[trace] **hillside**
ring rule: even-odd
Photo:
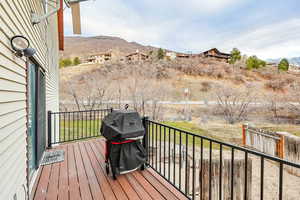
[[[65,49],[62,53],[61,51],[61,56],[62,58],[75,57],[82,57],[95,53],[104,52],[113,49],[119,49],[122,53],[126,54],[131,53],[139,49],[139,51],[146,53],[157,48],[154,47],[141,45],[141,44],[134,42],[129,42],[121,38],[115,37],[106,36],[84,37],[80,37],[76,36],[78,37],[65,37]]]

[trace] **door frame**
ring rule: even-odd
[[[38,73],[41,72],[44,74],[45,78],[45,88],[44,88],[46,91],[46,72],[44,68],[32,57],[31,58],[27,58],[25,63],[26,69],[26,86],[27,84],[26,93],[26,100],[27,122],[26,141],[26,145],[27,143],[26,150],[27,159],[26,162],[27,186],[28,190],[27,190],[29,197],[32,193],[32,189],[36,187],[36,179],[38,178],[40,171],[39,173],[40,166],[38,162],[37,163],[37,158],[35,158],[35,169],[33,173],[31,175],[29,172],[29,165],[30,167],[29,158],[29,150],[28,146],[29,138],[29,131],[28,127],[29,117],[29,111],[28,86],[29,82],[28,71],[31,64],[35,64],[35,83],[36,81],[35,88],[35,96],[37,100],[38,98],[37,94],[38,80]],[[34,106],[35,108],[35,112],[36,116],[35,121],[36,126],[35,131],[35,137],[37,136],[37,132],[38,120],[37,121],[38,115],[38,101],[36,101]],[[34,149],[35,153],[37,153],[37,142],[34,143],[36,143]],[[45,139],[47,135],[47,130],[45,130]],[[45,113],[46,111],[46,102],[45,103]],[[46,116],[45,115],[45,120],[47,120]],[[46,97],[45,96],[45,101],[46,101]]]

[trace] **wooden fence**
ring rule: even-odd
[[[222,195],[222,199],[231,199],[231,172],[232,168],[231,159],[224,159],[222,162],[222,184],[220,185],[220,160],[212,160],[211,180],[212,182],[211,189],[212,199],[219,199],[221,190]],[[246,176],[245,171],[245,159],[235,159],[234,162],[233,187],[233,199],[240,200],[244,199],[245,186],[247,187],[247,192],[246,196],[248,200],[251,200],[252,182],[252,160],[248,158],[247,169],[247,185],[245,185],[245,181]],[[200,170],[199,181],[202,188],[203,193],[201,199],[201,194],[199,190],[200,200],[208,200],[209,198],[209,159],[204,159],[202,166],[202,177],[201,174],[201,168]]]
[[[255,128],[245,124],[242,131],[243,137],[243,145],[247,147],[253,148],[260,151],[270,155],[276,156],[294,163],[300,163],[300,137],[298,137],[286,132],[273,132],[261,129]],[[293,167],[287,167],[286,165],[285,169],[294,175],[300,176],[300,170]]]
[[[243,132],[242,130],[243,136],[243,145],[248,147],[253,148],[262,152],[270,155],[275,156],[282,158],[284,157],[284,136],[274,132],[249,126],[249,125],[245,124],[244,126],[243,124]]]

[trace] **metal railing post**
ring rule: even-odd
[[[51,144],[52,134],[52,115],[51,111],[48,111],[48,120],[47,118],[48,124],[48,148],[51,148]]]
[[[146,159],[147,157],[146,161],[146,165],[148,165],[148,133],[149,135],[148,130],[148,119],[150,118],[146,117],[143,117],[142,122],[145,129],[145,134],[143,140],[143,147],[144,147],[146,151],[146,156],[147,154]]]

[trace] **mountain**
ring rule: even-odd
[[[105,36],[85,37],[76,36],[72,37],[65,37],[65,50],[60,53],[61,58],[65,58],[84,57],[94,53],[106,52],[112,49],[118,49],[121,53],[128,54],[134,52],[138,49],[139,51],[144,53],[148,53],[149,51],[156,50],[157,48],[150,46],[145,46],[141,44],[134,42],[129,42],[123,39],[118,37]]]
[[[295,57],[291,58],[287,58],[290,64],[295,65],[300,67],[300,57]],[[279,58],[275,59],[267,59],[268,62],[275,63],[279,63],[282,58]]]

